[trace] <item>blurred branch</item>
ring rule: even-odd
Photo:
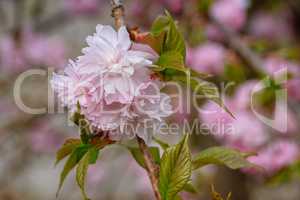
[[[262,58],[248,47],[246,43],[245,43],[241,40],[239,35],[218,21],[218,20],[211,16],[212,17],[210,17],[214,24],[218,26],[218,27],[222,32],[224,36],[225,41],[240,57],[243,60],[252,68],[257,72],[262,72],[266,73],[263,67],[263,62]],[[299,116],[300,114],[298,106],[289,99],[288,100],[288,107],[292,110],[298,115],[298,119],[300,118]]]
[[[40,21],[35,24],[35,30],[39,32],[45,32],[53,30],[53,29],[58,27],[63,26],[73,18],[65,12],[66,11],[62,11],[64,10],[60,11],[55,14],[47,19]]]
[[[240,39],[239,35],[229,28],[224,25],[212,16],[210,16],[210,17],[213,22],[222,32],[224,36],[225,41],[244,61],[245,62],[257,72],[261,72],[262,70],[263,62],[259,55],[255,53]]]

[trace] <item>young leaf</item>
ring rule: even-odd
[[[184,191],[191,193],[197,193],[197,189],[192,185],[191,181],[187,183],[184,187]]]
[[[169,29],[166,36],[166,40],[164,46],[163,51],[170,51],[172,50],[180,52],[184,59],[185,59],[186,55],[186,51],[185,42],[182,35],[179,31],[172,17],[169,12],[166,12],[166,14],[170,22]]]
[[[128,149],[131,153],[134,158],[141,167],[145,168],[145,164],[143,155],[139,148],[135,147],[127,147]],[[159,149],[156,147],[149,147],[149,150],[156,164],[160,164],[160,156]]]
[[[163,67],[163,69],[167,69],[167,68],[176,70],[185,72],[189,69],[185,68],[184,59],[180,53],[176,51],[166,51],[168,52],[164,52],[159,58],[156,64],[157,65]]]
[[[85,200],[89,200],[85,191],[85,184],[87,172],[89,164],[93,164],[95,163],[98,156],[99,150],[93,147],[88,150],[88,151],[83,157],[78,164],[78,166],[76,172],[76,179],[77,183],[81,190],[83,196]]]
[[[163,33],[165,33],[166,34],[164,43],[163,44],[163,49],[162,53],[169,51],[176,51],[180,53],[185,60],[186,53],[186,49],[184,40],[182,35],[179,31],[172,17],[169,12],[166,11],[166,15],[164,16],[159,16],[154,22],[151,28],[151,32],[154,36],[158,36]]]
[[[162,149],[165,150],[170,146],[170,145],[163,141],[157,138],[153,137],[154,141],[158,144],[159,144]]]
[[[56,165],[67,156],[72,153],[74,149],[80,145],[81,143],[80,139],[76,139],[72,138],[71,139],[67,139],[63,145],[58,151],[56,154],[56,160],[55,165]]]
[[[199,153],[192,161],[194,170],[202,167],[206,165],[211,164],[223,165],[228,167],[232,169],[236,169],[248,167],[254,167],[255,165],[249,162],[246,158],[251,155],[253,155],[252,153],[250,154],[246,154],[233,149],[228,148],[224,147],[212,147],[207,149],[206,149]]]
[[[188,134],[186,134],[183,140],[178,144],[174,146],[168,148],[164,153],[161,160],[159,179],[159,186],[162,197],[165,200],[173,200],[178,192],[180,192],[188,182],[190,178],[191,174],[192,165],[191,161],[191,157],[188,145]]]
[[[58,196],[59,193],[63,185],[64,181],[69,173],[77,164],[85,154],[87,151],[87,147],[85,146],[81,146],[73,150],[73,151],[66,163],[62,172],[60,176],[60,180],[59,185],[56,196]]]

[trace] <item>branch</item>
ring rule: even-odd
[[[154,193],[156,200],[162,200],[159,190],[158,184],[159,182],[158,180],[159,168],[155,163],[153,158],[146,144],[143,139],[142,139],[137,136],[137,141],[140,149],[143,155],[145,163],[145,167],[147,171]],[[112,16],[115,20],[115,23],[116,29],[119,29],[120,27],[125,25],[124,14],[125,9],[123,5],[122,0],[111,0],[112,10]]]
[[[40,21],[35,23],[35,30],[39,32],[44,32],[51,31],[51,30],[60,26],[63,26],[72,19],[73,19],[71,16],[64,11],[62,10],[63,11],[59,11],[55,14],[47,19]]]
[[[111,0],[112,9],[112,13],[111,15],[115,20],[115,25],[118,30],[121,26],[125,25],[125,21],[124,19],[125,13],[124,15],[125,11],[122,0]]]
[[[154,193],[157,200],[161,200],[162,199],[159,191],[158,184],[159,181],[158,180],[159,168],[155,163],[153,158],[148,148],[143,139],[142,139],[137,136],[137,140],[139,145],[139,147],[143,155],[145,163],[145,166],[148,173],[149,178],[151,182]]]
[[[261,72],[266,73],[266,72],[263,68],[263,61],[261,57],[250,49],[247,45],[247,44],[242,41],[237,33],[233,31],[229,28],[225,26],[220,22],[216,19],[214,17],[210,16],[211,19],[216,26],[221,30],[224,35],[225,41],[240,57],[243,60],[253,69],[257,72]],[[292,100],[288,99],[288,107],[292,110],[297,113],[298,117],[297,118],[299,119],[300,114],[298,106],[293,103]]]
[[[259,56],[250,49],[248,47],[240,38],[238,34],[233,31],[229,28],[224,25],[212,16],[210,17],[213,22],[222,32],[224,36],[224,38],[226,42],[247,64],[257,72],[261,72],[263,70],[262,65],[263,67],[263,62],[260,56]]]

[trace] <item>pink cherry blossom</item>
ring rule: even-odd
[[[260,151],[259,151],[257,156],[253,156],[249,158],[249,161],[264,168],[266,173],[270,175],[273,174],[279,170],[291,164],[297,160],[299,156],[299,146],[295,143],[285,140],[279,140],[277,141],[272,143],[268,146]]]
[[[71,13],[74,14],[90,14],[88,15],[94,14],[98,12],[101,4],[100,0],[64,0],[65,9]]]
[[[195,48],[192,48],[188,49],[187,56],[187,62],[190,67],[195,70],[199,72],[215,74],[219,74],[223,72],[224,68],[225,53],[225,49],[220,45],[216,43],[207,43],[202,45]]]
[[[246,6],[245,1],[239,0],[217,0],[212,6],[212,7],[210,11],[211,15],[213,16],[222,23],[227,26],[235,30],[240,30],[244,25],[246,21]]]
[[[110,26],[97,25],[95,35],[87,37],[88,46],[82,50],[83,55],[78,57],[75,62],[71,61],[69,65],[65,70],[65,75],[54,74],[52,82],[52,86],[57,93],[63,104],[68,107],[73,113],[77,108],[77,102],[80,104],[82,112],[93,126],[101,130],[107,130],[115,138],[126,132],[128,134],[132,132],[127,130],[133,128],[134,132],[140,133],[137,129],[141,129],[143,122],[150,120],[158,122],[171,114],[170,96],[160,92],[162,85],[158,79],[153,79],[153,72],[148,68],[157,58],[155,52],[150,50],[143,45],[137,45],[132,43],[130,39],[129,34],[123,25],[117,32]],[[141,137],[145,136],[143,132]]]
[[[246,151],[253,150],[258,147],[263,145],[267,141],[269,137],[264,126],[254,114],[250,111],[242,109],[238,109],[235,104],[233,100],[227,100],[225,104],[229,109],[236,116],[236,120],[228,113],[222,108],[213,102],[209,102],[205,104],[200,112],[200,118],[204,124],[208,127],[211,132],[217,139],[221,141],[226,145],[240,149]],[[252,129],[248,127],[256,127]]]
[[[255,93],[254,88],[258,86],[259,82],[255,80],[251,80],[244,83],[240,86],[239,87],[236,92],[234,96],[234,101],[236,106],[240,109],[249,108],[251,103],[252,94],[254,94]]]

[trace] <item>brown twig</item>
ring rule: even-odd
[[[153,158],[148,148],[143,139],[142,139],[137,136],[137,140],[139,145],[139,147],[143,155],[145,163],[145,166],[148,173],[148,175],[150,179],[155,196],[157,200],[161,200],[162,199],[159,191],[158,184],[158,180],[159,168],[155,163]]]
[[[142,139],[137,136],[137,141],[140,149],[143,155],[145,163],[145,165],[154,193],[156,200],[162,200],[159,190],[158,183],[159,166],[156,165],[152,156],[146,144],[143,139]],[[118,30],[121,26],[125,25],[124,14],[124,10],[125,10],[123,5],[122,0],[111,0],[112,8],[112,16],[115,20],[115,25]]]
[[[111,0],[112,10],[112,14],[111,14],[112,16],[115,20],[115,25],[118,30],[121,26],[125,25],[124,15],[125,16],[124,12],[125,14],[124,10],[125,11],[122,0]]]

